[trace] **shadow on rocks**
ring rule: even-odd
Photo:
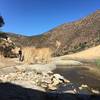
[[[22,87],[21,86],[9,83],[0,83],[0,100],[100,100],[100,96],[98,95],[82,95],[76,94],[60,93],[54,93],[52,92],[53,93],[46,92],[48,93],[40,91],[26,88]]]

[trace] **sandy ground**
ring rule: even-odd
[[[14,71],[15,69],[19,70],[28,69],[29,71],[29,69],[33,70],[34,69],[40,71],[49,71],[53,70],[58,66],[56,65],[64,66],[62,65],[69,66],[76,66],[74,67],[83,65],[85,64],[80,61],[82,60],[87,61],[96,59],[100,58],[100,45],[95,47],[94,47],[87,50],[85,50],[81,52],[69,55],[67,55],[59,57],[52,58],[52,62],[48,64],[35,64],[29,65],[23,64],[23,63],[18,61],[18,58],[12,58],[14,59],[6,58],[2,58],[1,56],[0,61],[0,68],[13,67],[14,67]],[[91,69],[91,66],[90,67]]]
[[[6,67],[14,66],[18,64],[16,61],[16,59],[6,58],[0,57],[0,69]]]
[[[68,55],[67,55],[60,57],[64,60],[73,59],[73,60],[84,61],[88,62],[89,61],[95,61],[96,59],[100,59],[100,44],[99,46],[93,47],[83,51],[76,53]]]

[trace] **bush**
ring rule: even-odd
[[[95,62],[96,65],[99,69],[100,67],[100,59],[97,59]]]
[[[8,37],[7,34],[1,31],[0,32],[0,38],[7,38]]]

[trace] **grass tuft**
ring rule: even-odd
[[[100,58],[96,60],[95,63],[98,68],[100,68]]]

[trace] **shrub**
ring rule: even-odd
[[[49,48],[40,48],[28,47],[24,47],[22,50],[22,51],[24,58],[24,62],[27,63],[31,64],[32,63],[49,63],[49,62],[51,59],[50,60],[52,52]]]
[[[100,67],[100,59],[97,59],[95,62],[96,65],[99,69]]]

